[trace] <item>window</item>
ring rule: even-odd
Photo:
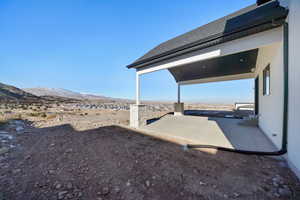
[[[268,64],[266,68],[263,71],[263,95],[265,96],[270,95],[270,64]]]

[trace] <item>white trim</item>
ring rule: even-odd
[[[181,99],[181,95],[180,91],[181,89],[180,84],[178,84],[178,92],[177,90],[178,94],[177,99],[177,103],[180,103]]]
[[[177,82],[181,85],[199,84],[201,83],[216,82],[223,81],[238,80],[243,79],[254,78],[255,76],[255,74],[253,73],[246,73],[244,74],[232,75],[216,77],[208,78],[198,79],[186,81]]]
[[[140,78],[138,73],[136,73],[136,105],[140,105]]]
[[[275,43],[282,42],[283,35],[282,34],[282,26],[274,29],[255,34],[245,37],[228,42],[214,46],[204,49],[192,52],[193,53],[186,54],[173,58],[168,61],[163,62],[163,64],[151,64],[148,66],[136,69],[139,75],[149,73],[160,70],[167,69],[174,67],[182,66],[183,68],[187,64],[197,62],[216,57],[229,55],[254,49],[269,45]]]
[[[211,58],[217,57],[221,55],[221,51],[220,50],[216,50],[214,51],[213,51],[195,56],[194,56],[176,61],[172,62],[171,62],[154,67],[142,70],[137,72],[139,74],[144,74],[160,70],[165,69],[166,69],[174,67],[191,63],[204,60]]]

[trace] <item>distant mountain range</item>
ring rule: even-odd
[[[54,100],[62,101],[71,100],[106,100],[104,101],[109,100],[109,101],[114,100],[111,98],[98,95],[88,94],[84,94],[64,89],[50,88],[29,88],[21,89],[14,86],[9,85],[1,83],[0,84],[0,101],[24,101],[37,102],[45,100],[45,101]]]
[[[80,100],[95,100],[110,99],[107,97],[98,95],[88,94],[84,94],[68,90],[59,88],[43,88],[39,87],[37,88],[25,88],[23,89],[24,91],[32,94],[39,97],[46,96],[52,96],[68,98]]]
[[[41,98],[37,96],[30,93],[26,92],[25,91],[13,86],[0,83],[0,100],[3,101],[40,101],[41,99]]]

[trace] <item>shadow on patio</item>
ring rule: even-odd
[[[159,118],[149,120],[146,126],[141,127],[141,129],[151,135],[152,134],[158,137],[164,138],[173,141],[178,141],[182,144],[196,144],[211,145],[235,149],[251,151],[273,152],[278,150],[267,137],[258,126],[245,123],[241,118],[250,114],[245,112],[210,110],[186,110],[184,116],[174,116],[170,113]]]

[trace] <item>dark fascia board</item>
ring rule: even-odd
[[[127,66],[127,68],[140,68],[152,64],[158,63],[165,60],[176,57],[180,55],[192,52],[198,50],[213,46],[236,39],[267,30],[281,26],[285,21],[285,19],[288,13],[288,10],[280,6],[277,1],[273,1],[257,8],[256,9],[268,10],[268,14],[261,19],[258,17],[253,16],[253,10],[236,17],[236,20],[232,20],[233,28],[229,31],[225,31],[221,33],[217,33],[205,38],[199,40],[195,42],[187,44],[163,53],[144,59],[139,59],[135,62]],[[247,21],[251,20],[251,23],[246,23],[245,26],[236,27],[237,20]]]

